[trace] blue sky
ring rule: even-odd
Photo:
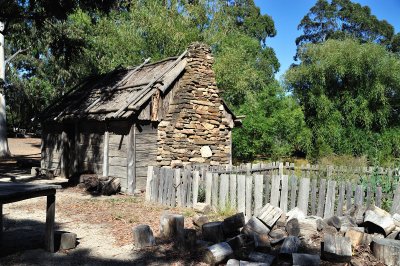
[[[279,60],[281,65],[279,73],[275,76],[279,79],[281,76],[289,67],[294,62],[293,58],[296,50],[295,39],[302,33],[296,29],[300,21],[309,10],[316,2],[316,0],[255,0],[255,4],[261,9],[261,13],[270,15],[274,19],[277,35],[273,38],[267,39],[267,45],[273,48]],[[371,13],[378,17],[380,20],[384,19],[394,26],[396,33],[400,31],[400,0],[353,0],[353,2],[357,2],[363,5],[368,5],[371,9]]]

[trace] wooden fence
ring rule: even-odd
[[[146,191],[146,200],[170,206],[192,207],[194,203],[203,201],[217,208],[233,208],[249,217],[267,203],[279,207],[285,212],[295,207],[300,208],[305,214],[329,217],[335,214],[340,216],[354,205],[364,205],[368,206],[372,204],[400,214],[400,186],[398,186],[398,171],[386,169],[350,169],[330,167],[322,168],[315,166],[302,166],[297,168],[292,164],[272,163],[268,165],[248,165],[234,168],[226,167],[222,168],[198,166],[182,169],[161,168],[149,166]],[[349,176],[343,177],[345,175],[356,176],[349,180]],[[386,181],[381,185],[382,180]]]

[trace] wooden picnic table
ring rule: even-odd
[[[45,250],[50,252],[54,252],[54,232],[55,210],[55,198],[56,190],[62,187],[58,185],[44,184],[30,184],[20,183],[4,182],[0,182],[0,241],[2,240],[3,226],[3,205],[9,203],[16,202],[36,197],[47,196],[46,220],[45,239]]]

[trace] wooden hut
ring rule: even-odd
[[[149,165],[181,166],[190,163],[202,163],[214,165],[231,163],[231,131],[237,121],[233,113],[229,110],[220,97],[212,68],[213,60],[209,46],[199,43],[193,43],[182,55],[153,63],[145,62],[137,67],[126,69],[118,69],[106,74],[86,79],[76,88],[65,95],[54,104],[46,109],[41,116],[42,128],[41,168],[53,170],[66,177],[76,174],[88,172],[100,175],[120,178],[122,190],[130,193],[137,189],[145,188],[147,169]]]

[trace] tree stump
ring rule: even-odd
[[[366,210],[365,215],[364,222],[368,230],[368,233],[375,232],[376,232],[376,229],[371,226],[371,224],[376,226],[382,230],[380,231],[386,235],[390,234],[395,228],[396,227],[394,222],[390,214],[387,212],[377,207],[374,207],[370,210]]]
[[[178,241],[183,241],[184,237],[184,216],[182,215],[165,213],[161,216],[160,223],[160,233],[161,237],[166,238],[170,238],[174,239]]]
[[[372,247],[373,255],[381,261],[387,265],[391,266],[392,265],[400,265],[400,241],[396,240],[388,239],[384,239],[374,238],[372,242]]]
[[[144,224],[136,226],[132,229],[135,248],[140,249],[144,247],[153,246],[155,245],[155,239],[152,231],[148,225],[142,225]]]
[[[203,238],[205,241],[209,241],[215,243],[216,243],[220,242],[224,240],[224,235],[223,231],[222,222],[211,222],[203,224],[202,229]]]
[[[317,227],[317,219],[310,218],[302,219],[292,218],[294,219],[289,220],[286,225],[286,230],[289,235],[294,236],[299,236],[307,238],[309,238],[314,235],[318,234]]]
[[[205,258],[205,262],[211,265],[216,265],[225,262],[232,257],[233,253],[233,251],[229,244],[225,242],[221,242],[213,245],[207,248],[206,249]]]
[[[320,257],[319,255],[315,255],[299,253],[293,253],[292,256],[292,264],[297,266],[319,266],[320,264]]]
[[[243,212],[239,213],[238,213],[225,219],[224,220],[222,224],[223,230],[226,236],[232,236],[232,235],[237,233],[240,228],[244,226],[245,222],[245,217],[243,213]]]
[[[335,262],[350,262],[352,254],[351,243],[350,239],[347,237],[342,237],[335,235],[324,234],[321,253],[324,259]]]

